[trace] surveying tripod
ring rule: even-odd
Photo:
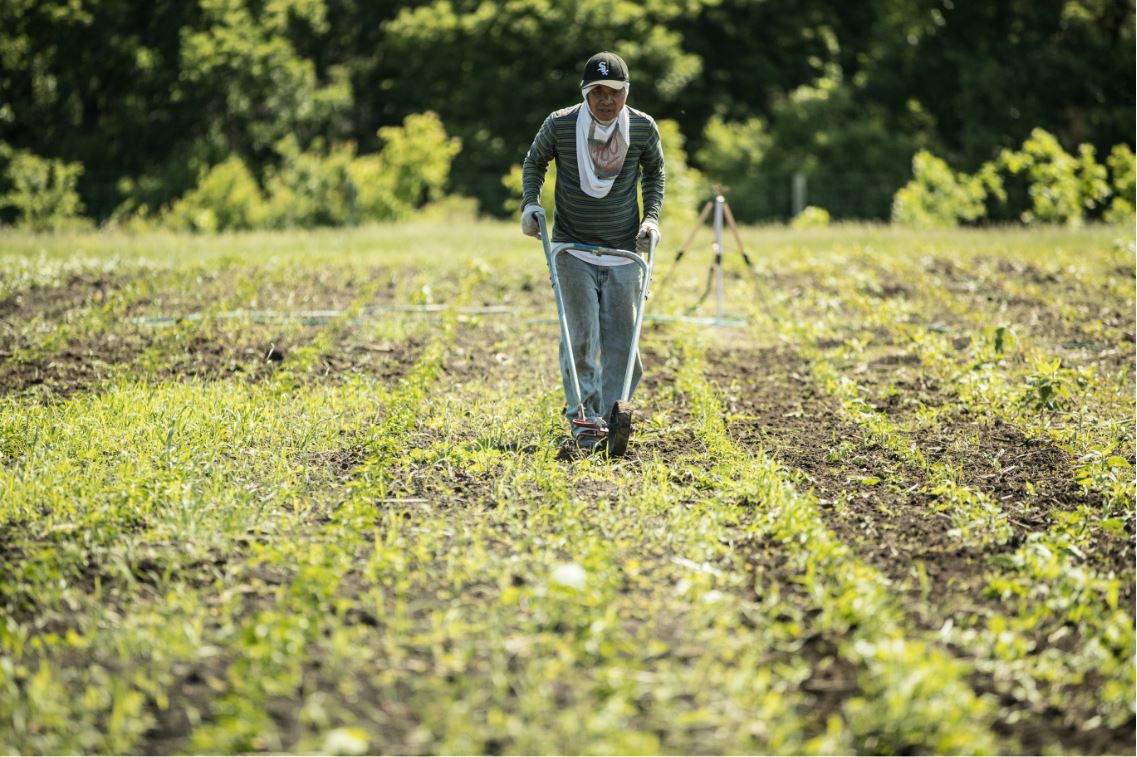
[[[660,289],[666,284],[697,234],[713,211],[713,221],[714,237],[713,245],[714,261],[708,272],[707,283],[700,297],[688,310],[690,314],[705,301],[713,288],[716,294],[715,322],[725,322],[724,303],[723,235],[724,221],[728,225],[737,244],[739,253],[742,257],[755,285],[758,290],[760,283],[750,258],[745,250],[736,222],[724,196],[725,188],[721,186],[715,186],[713,198],[706,202],[690,234],[678,250],[671,267],[660,283]],[[770,317],[774,318],[761,291],[758,291],[759,302]]]

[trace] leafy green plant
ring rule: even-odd
[[[1076,373],[1063,368],[1060,358],[1052,360],[1040,360],[1035,366],[1033,371],[1025,378],[1020,401],[1036,411],[1052,411],[1062,408],[1070,399],[1077,377]]]
[[[25,150],[15,150],[0,141],[0,164],[7,163],[0,186],[8,185],[8,191],[0,196],[0,208],[12,208],[17,214],[17,223],[20,227],[35,231],[52,231],[90,224],[82,216],[84,208],[77,191],[77,183],[84,170],[80,163],[44,158]]]
[[[322,140],[315,140],[305,150],[291,133],[273,145],[279,161],[265,171],[263,193],[251,172],[236,155],[202,173],[197,186],[162,214],[162,222],[176,229],[208,232],[272,227],[281,228],[351,225],[404,218],[426,203],[441,197],[453,158],[460,151],[460,141],[448,137],[436,114],[428,112],[408,116],[402,125],[381,128],[378,134],[384,145],[379,153],[358,156],[352,143],[336,144],[326,150]]]
[[[462,149],[460,138],[448,136],[439,116],[430,110],[422,113],[407,116],[401,126],[382,127],[377,131],[382,147],[379,154],[385,171],[391,175],[393,182],[393,194],[404,205],[413,209],[440,197],[449,177],[452,162]]]
[[[355,185],[351,183],[348,167],[354,157],[354,148],[349,145],[335,146],[325,154],[318,144],[302,152],[295,138],[288,136],[274,147],[281,157],[280,165],[268,171],[265,181],[268,196],[265,220],[271,225],[280,228],[346,225],[352,219]]]
[[[1105,221],[1113,223],[1132,223],[1135,212],[1135,187],[1137,187],[1137,170],[1133,151],[1127,144],[1115,145],[1107,158],[1112,188],[1113,199],[1104,216]]]
[[[161,221],[171,228],[190,231],[211,232],[259,228],[265,221],[269,212],[262,192],[251,172],[237,155],[231,157],[203,172],[195,188],[171,205],[161,216]]]
[[[1096,450],[1081,456],[1077,462],[1075,480],[1085,491],[1104,494],[1103,508],[1106,519],[1121,510],[1134,501],[1136,485],[1133,467],[1123,456],[1109,453],[1111,449],[1107,447],[1104,451]]]
[[[792,220],[790,226],[796,230],[801,230],[811,228],[823,228],[828,226],[830,222],[830,214],[823,208],[812,206],[807,206],[796,216]]]
[[[920,150],[912,159],[913,179],[895,194],[892,206],[892,223],[920,227],[954,226],[961,221],[976,221],[986,214],[985,202],[988,196],[1001,197],[1003,192],[1001,180],[990,163],[973,176],[953,172],[946,162],[925,150]]]
[[[1077,156],[1069,155],[1054,136],[1045,130],[1035,128],[1018,151],[1004,150],[998,160],[998,166],[1012,175],[1025,174],[1029,180],[1029,193],[1032,203],[1032,210],[1023,213],[1022,220],[1027,223],[1039,222],[1078,225],[1083,221],[1086,212],[1104,201],[1110,194],[1106,168],[1096,162],[1093,145],[1083,144],[1079,146]]]

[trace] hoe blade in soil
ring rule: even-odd
[[[626,401],[617,401],[614,405],[608,420],[607,452],[610,456],[619,457],[625,454],[631,434],[632,422],[631,403]]]

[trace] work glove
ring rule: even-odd
[[[651,234],[655,236],[657,246],[659,242],[660,234],[658,223],[652,219],[645,219],[641,224],[638,231],[636,239],[636,251],[642,255],[646,255],[649,248]]]
[[[521,218],[521,229],[523,234],[540,239],[540,228],[537,215],[544,210],[541,205],[531,203],[524,207]]]

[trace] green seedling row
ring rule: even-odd
[[[958,254],[952,280],[973,275],[983,290],[1004,267],[1071,279],[1070,317],[1094,294],[1125,303],[1105,231],[926,233],[854,227],[804,232],[746,229],[759,279],[729,259],[726,309],[750,315],[751,328],[729,331],[653,322],[644,331],[645,372],[629,456],[584,455],[566,444],[552,302],[540,247],[505,224],[412,223],[350,231],[196,237],[4,236],[7,257],[29,261],[3,285],[23,292],[69,275],[69,254],[162,272],[141,295],[112,289],[126,318],[81,332],[93,344],[134,337],[150,349],[87,384],[0,396],[0,750],[17,753],[949,753],[1127,751],[1133,716],[1132,576],[1102,573],[1102,533],[1130,529],[1132,492],[1109,501],[1096,483],[1091,499],[1066,509],[1000,499],[919,439],[941,439],[954,453],[977,443],[958,415],[1012,419],[960,386],[964,369],[1025,393],[1037,359],[1067,354],[1024,325],[980,371],[971,367],[999,334],[980,329],[997,311],[974,310],[959,292],[939,293],[938,261]],[[933,524],[977,561],[932,573],[965,582],[942,599],[916,559],[910,579],[887,571],[832,505],[810,490],[810,478],[783,461],[778,437],[738,434],[755,423],[728,410],[758,364],[729,365],[734,346],[759,352],[774,343],[805,357],[801,385],[746,412],[789,413],[797,395],[816,391],[847,426],[856,437],[825,439],[843,456],[892,455]],[[1051,430],[1081,425],[1096,444],[1113,433],[1120,445],[1105,457],[1124,457],[1132,436],[1096,428],[1132,406],[1122,390],[1132,381],[1108,360],[1063,364],[1053,378],[1086,383],[1041,414]],[[708,264],[693,252],[649,301],[651,312],[680,314],[704,289]],[[1061,298],[1049,280],[998,289],[1000,298]],[[1035,446],[1066,441],[1020,418],[1014,425]],[[938,386],[927,401],[893,401],[914,379]],[[850,484],[866,513],[874,485]],[[1084,336],[1110,341],[1121,324]],[[253,312],[281,313],[282,321],[256,321]],[[1055,263],[1025,266],[1050,249]],[[503,314],[464,308],[507,305]],[[885,470],[874,488],[895,487]],[[212,364],[191,350],[213,348]],[[303,311],[332,313],[307,323]],[[402,305],[441,307],[394,313]]]
[[[968,667],[932,641],[914,638],[901,609],[892,602],[885,577],[861,562],[825,527],[812,498],[793,487],[778,464],[762,453],[752,454],[738,448],[730,439],[721,418],[724,414],[710,386],[701,377],[698,354],[688,350],[680,380],[701,422],[699,434],[721,480],[720,495],[763,504],[755,508],[749,528],[755,538],[774,538],[784,547],[786,560],[820,613],[820,623],[827,632],[842,639],[838,654],[857,667],[861,694],[848,700],[843,709],[847,740],[837,750],[884,752],[918,751],[956,753],[983,753],[993,750],[996,742],[990,730],[994,716],[991,704],[972,693],[967,682]]]
[[[22,345],[9,354],[6,361],[7,365],[23,363],[58,352],[72,340],[80,336],[95,336],[120,324],[131,307],[163,286],[168,286],[173,279],[173,275],[168,272],[152,278],[139,278],[114,291],[106,301],[87,304],[58,322],[48,323],[38,319],[27,325],[27,344]]]
[[[1032,437],[1055,441],[1078,462],[1076,473],[1079,483],[1103,498],[1106,513],[1131,511],[1134,498],[1132,458],[1135,438],[1126,406],[1132,398],[1132,371],[1109,375],[1101,367],[1069,365],[1053,354],[1053,346],[1039,343],[1040,337],[1030,338],[1012,323],[1000,323],[998,314],[980,312],[946,295],[945,289],[931,288],[928,299],[951,313],[967,328],[967,350],[953,350],[941,334],[911,323],[913,317],[894,317],[876,308],[864,308],[864,316],[875,325],[891,328],[936,376],[952,382],[962,400],[974,409],[984,409],[1020,427]],[[1019,284],[1014,276],[998,280],[1014,296],[1032,292],[1032,287]],[[1082,328],[1084,318],[1076,312],[1069,318]],[[1125,343],[1113,333],[1111,341]],[[1132,291],[1127,308],[1132,309]]]
[[[982,312],[955,298],[941,287],[925,286],[919,289],[920,299],[881,300],[861,295],[851,287],[836,312],[849,311],[865,329],[877,329],[891,335],[891,340],[919,359],[933,376],[950,384],[958,397],[974,411],[992,414],[1015,425],[1031,437],[1059,444],[1077,463],[1075,474],[1079,484],[1103,498],[1107,517],[1130,511],[1133,500],[1132,467],[1133,433],[1125,407],[1132,393],[1132,371],[1111,373],[1091,367],[1068,367],[1024,335],[1019,335],[1013,324],[997,325],[999,316]],[[955,349],[941,327],[925,327],[935,313],[947,313],[959,322],[966,351]],[[875,291],[881,287],[870,270],[859,270],[860,290]],[[910,264],[895,276],[919,282]],[[864,342],[850,341],[854,349],[872,341]]]
[[[1132,718],[1132,677],[1124,672],[1132,667],[1132,616],[1117,605],[1121,582],[1133,576],[1099,576],[1082,564],[1086,527],[1094,521],[1109,523],[1082,510],[1062,517],[1047,534],[1030,533],[1027,544],[998,563],[1006,571],[990,577],[988,590],[1017,612],[1008,618],[991,618],[987,640],[975,629],[947,636],[986,659],[980,666],[993,677],[1019,681],[1007,689],[1034,707],[1070,705],[1061,682],[1076,682],[1103,669],[1112,671],[1100,687],[1100,698],[1078,703],[1081,708],[1098,714],[1084,727],[1095,728],[1105,722],[1116,727]],[[821,351],[806,346],[824,332],[815,325],[789,337],[811,354],[819,385],[841,400],[846,416],[861,428],[868,442],[885,446],[905,462],[927,471],[927,487],[954,521],[956,537],[1003,545],[1011,535],[1006,516],[987,494],[958,484],[948,463],[929,463],[924,454],[885,416],[875,410],[849,375],[825,361]],[[914,314],[904,301],[882,303],[852,296],[843,300],[843,308],[851,304],[866,328],[904,329]],[[1056,623],[1071,623],[1083,634],[1078,653],[1048,649],[1038,656],[1035,642],[1029,641],[1041,625],[1054,629]],[[852,365],[867,343],[846,337],[844,365]],[[1117,512],[1117,495],[1106,492],[1105,517]],[[985,406],[973,396],[968,403],[979,412]],[[1066,631],[1050,639],[1056,643]],[[1065,676],[1054,675],[1065,668]],[[871,288],[871,274],[865,282]]]
[[[1061,517],[1046,533],[1030,533],[1021,549],[992,558],[994,571],[987,578],[987,590],[1011,612],[986,618],[985,629],[947,629],[944,636],[975,654],[980,668],[994,676],[1015,682],[1006,689],[1032,707],[1071,705],[1066,687],[1100,671],[1109,671],[1096,697],[1080,706],[1100,714],[1096,725],[1120,726],[1133,716],[1134,678],[1125,672],[1133,668],[1133,616],[1119,605],[1119,593],[1124,576],[1102,575],[1084,565],[1085,531],[1074,514]],[[1009,517],[987,493],[958,483],[949,464],[929,461],[885,416],[870,407],[854,382],[840,375],[824,358],[814,354],[814,370],[820,385],[841,400],[846,416],[861,428],[867,440],[885,447],[912,466],[926,471],[928,492],[936,498],[932,506],[951,516],[953,527],[947,535],[980,548],[1008,543],[1012,535]],[[1073,629],[1080,639],[1075,650],[1064,644],[1060,650],[1050,647]],[[1045,644],[1035,640],[1042,629],[1050,636]]]

